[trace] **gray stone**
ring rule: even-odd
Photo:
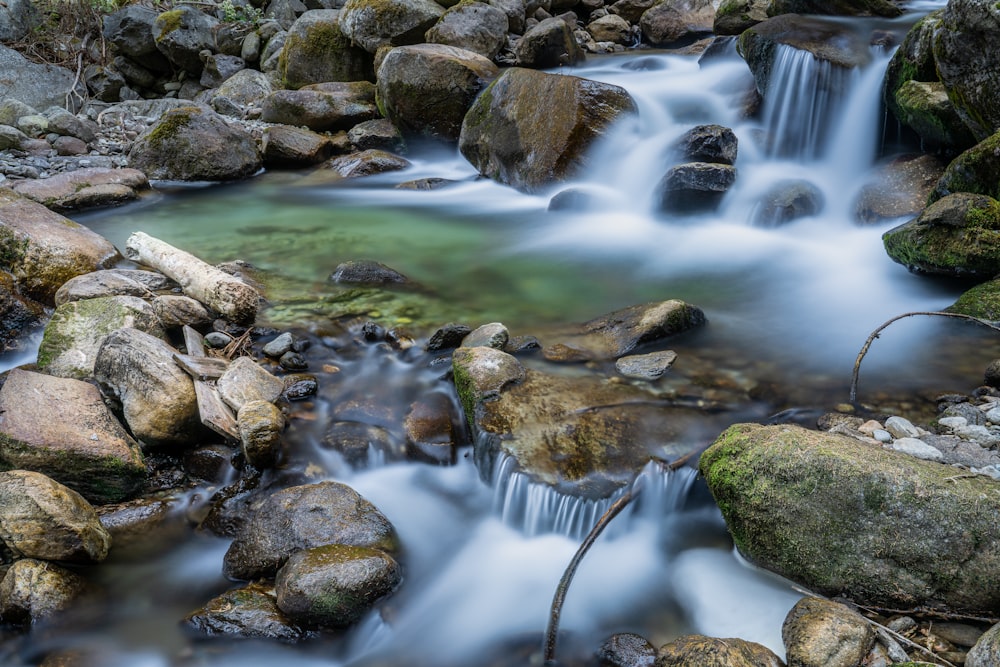
[[[374,101],[375,86],[366,82],[355,82],[336,87],[330,83],[321,88],[296,90],[278,90],[261,100],[261,121],[305,127],[316,132],[346,130],[361,122],[376,118],[379,113]]]
[[[251,69],[245,69],[237,72],[220,85],[211,100],[211,106],[220,114],[243,118],[250,108],[259,105],[267,96],[273,92],[273,86],[268,76],[261,72]]]
[[[509,333],[507,328],[501,323],[495,322],[479,326],[462,339],[461,347],[488,347],[500,350],[503,350],[507,343],[509,338]]]
[[[69,302],[111,296],[149,296],[155,291],[169,288],[171,281],[158,272],[132,269],[109,269],[92,272],[70,279],[56,292],[54,303],[58,306]]]
[[[636,634],[630,633],[616,633],[605,640],[596,652],[596,656],[602,667],[653,667],[657,654],[656,648],[646,639]]]
[[[921,434],[919,430],[908,420],[902,417],[896,416],[891,416],[885,420],[884,426],[894,437],[899,438],[909,437],[910,438],[919,438]]]
[[[212,323],[216,317],[205,306],[195,299],[181,295],[168,294],[156,296],[150,302],[160,325],[166,330],[179,329],[185,325],[197,328],[202,328]]]
[[[509,25],[508,17],[503,10],[481,2],[472,1],[460,3],[448,9],[433,27],[427,31],[426,38],[428,42],[456,47],[477,53],[492,61],[506,44]]]
[[[786,660],[791,664],[803,667],[857,667],[874,646],[876,637],[874,630],[867,620],[856,612],[841,604],[815,597],[805,597],[794,606],[787,616],[782,627],[782,637],[786,650]]]
[[[264,166],[271,168],[294,168],[318,164],[329,158],[333,151],[333,146],[329,137],[312,131],[286,125],[275,125],[265,129],[262,138],[261,147]]]
[[[237,412],[247,403],[253,401],[263,401],[273,403],[280,395],[283,388],[283,382],[262,367],[253,358],[241,356],[234,359],[226,371],[217,381],[217,387],[220,395],[226,403]]]
[[[712,32],[716,10],[711,0],[663,0],[644,12],[639,22],[643,35],[649,43],[655,46],[662,46]]]
[[[898,437],[888,446],[893,450],[899,452],[921,459],[935,461],[941,461],[944,457],[939,450],[920,439],[911,437]]]
[[[341,29],[346,37],[370,53],[375,53],[381,46],[400,46],[423,42],[426,31],[431,28],[444,13],[444,8],[430,0],[386,0],[376,3],[365,0],[347,0],[341,12]]]
[[[348,138],[353,146],[360,151],[372,149],[377,149],[400,152],[405,151],[406,143],[400,131],[389,119],[376,119],[362,122],[356,125],[348,131]]]
[[[149,7],[131,4],[103,17],[103,37],[109,42],[114,45],[119,52],[132,59],[142,62],[146,61],[152,55],[160,56],[154,36],[154,26],[158,13]]]
[[[0,7],[0,42],[16,42],[25,38],[31,30],[40,24],[42,19],[42,14],[34,0],[6,0]]]
[[[693,162],[675,166],[668,170],[657,186],[661,211],[686,214],[711,211],[717,208],[725,194],[736,180],[736,169],[730,165],[701,162]]]
[[[294,642],[304,638],[305,633],[288,619],[279,609],[271,586],[260,583],[254,583],[225,592],[209,601],[204,607],[189,614],[182,622],[185,626],[197,632],[213,637],[260,639]]]
[[[374,68],[372,55],[359,42],[352,42],[348,33],[342,29],[344,13],[337,10],[315,9],[303,13],[290,28],[284,40],[278,67],[278,72],[287,88],[296,89],[306,85],[327,82],[342,82],[374,80]]]
[[[720,125],[709,124],[696,126],[686,132],[674,143],[672,148],[684,162],[703,162],[732,165],[736,161],[738,150],[738,139],[731,129]]]
[[[752,215],[752,224],[761,227],[776,227],[796,220],[800,218],[815,215],[821,212],[825,203],[825,197],[820,189],[809,181],[798,179],[790,179],[780,181],[771,186],[762,196]]]
[[[968,653],[965,660],[966,667],[998,667],[1000,664],[1000,623],[987,630]]]
[[[579,64],[585,57],[584,52],[577,43],[571,27],[560,18],[548,18],[528,30],[515,45],[514,52],[518,66],[536,69],[546,69]]]
[[[386,151],[374,149],[370,149],[343,156],[333,158],[322,165],[327,169],[343,178],[354,178],[407,169],[411,166],[410,162],[404,158]]]
[[[74,115],[62,108],[51,108],[44,112],[50,131],[66,136],[74,137],[86,143],[93,142],[96,138],[99,127],[94,121]]]
[[[616,370],[624,376],[637,379],[654,380],[659,378],[667,371],[677,358],[677,354],[673,351],[668,350],[640,355],[632,355],[619,358],[616,362]]]
[[[241,57],[222,54],[214,54],[205,59],[199,84],[206,88],[216,88],[247,66]]]
[[[595,41],[602,42],[611,42],[623,45],[629,45],[632,40],[631,26],[626,20],[615,14],[608,14],[590,22],[586,28]]]
[[[262,349],[263,353],[268,356],[274,358],[278,358],[290,350],[291,350],[294,340],[291,333],[285,332],[275,338],[264,345]]]
[[[139,192],[150,188],[145,174],[136,169],[115,169],[91,167],[57,174],[45,179],[23,181],[15,184],[13,188],[17,193],[45,205],[49,209],[62,212],[123,203],[138,198]]]
[[[0,618],[6,623],[21,625],[33,625],[49,619],[67,609],[92,587],[80,575],[51,563],[32,559],[21,559],[10,566],[0,583]]]
[[[338,265],[328,279],[335,283],[366,285],[411,285],[412,281],[408,277],[386,265],[372,260],[349,260]]]
[[[201,52],[205,50],[216,51],[216,34],[221,26],[220,21],[190,5],[178,5],[177,7],[158,15],[154,22],[153,33],[157,49],[173,64],[192,75],[200,74],[203,66]]]
[[[87,92],[84,84],[68,69],[58,66],[33,63],[13,49],[0,45],[0,71],[7,73],[16,73],[15,76],[4,76],[0,81],[0,99],[13,98],[37,109],[44,109],[54,106],[65,106],[68,99],[83,99]]]

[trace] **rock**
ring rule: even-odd
[[[248,133],[230,126],[222,117],[207,107],[189,106],[169,111],[135,141],[129,153],[129,164],[145,172],[150,179],[193,181],[222,181],[243,179],[253,175],[261,169],[262,161],[256,143]]]
[[[444,13],[443,7],[430,0],[347,0],[343,7],[341,15],[341,31],[353,43],[373,54],[382,46],[400,46],[423,42],[425,33],[433,26]]]
[[[771,651],[762,645],[735,638],[722,639],[700,635],[685,635],[663,646],[658,651],[654,667],[686,667],[691,664],[701,667],[781,667],[784,663]]]
[[[770,4],[770,0],[723,0],[717,9],[713,23],[713,32],[718,35],[738,35],[757,24],[763,22],[768,18],[767,9]]]
[[[107,557],[111,544],[111,537],[101,524],[94,509],[80,494],[40,473],[23,470],[0,472],[0,540],[19,557],[82,563],[101,562]]]
[[[507,42],[509,23],[507,15],[503,10],[485,3],[473,1],[461,2],[448,9],[434,25],[425,34],[427,42],[455,47],[476,53],[490,60],[494,59]]]
[[[132,327],[158,337],[164,337],[164,332],[160,320],[152,305],[140,298],[132,296],[111,296],[69,302],[58,306],[47,325],[39,348],[37,361],[39,369],[58,377],[83,379],[92,376],[98,351],[107,334],[124,327]]]
[[[805,597],[794,606],[787,616],[782,627],[782,637],[786,650],[786,660],[791,664],[806,667],[857,667],[874,646],[876,637],[874,630],[864,617],[845,606],[831,601],[813,597]]]
[[[12,564],[0,582],[0,618],[6,623],[20,625],[32,625],[46,620],[67,609],[91,588],[87,581],[79,575],[51,563],[32,559],[22,559]]]
[[[917,216],[923,209],[930,193],[942,174],[945,166],[938,157],[930,155],[909,155],[897,158],[877,170],[871,183],[864,186],[859,194],[855,208],[857,220],[863,223],[874,223],[893,218]]]
[[[222,54],[212,54],[205,59],[199,83],[203,88],[217,88],[234,75],[245,69],[246,64],[241,57]]]
[[[933,629],[934,635],[961,647],[973,647],[980,641],[984,634],[981,629],[965,623],[951,622],[943,621],[945,622],[935,622]]]
[[[734,164],[737,156],[738,146],[738,139],[731,129],[718,125],[699,125],[687,131],[673,144],[672,150],[681,157],[682,162],[703,162],[730,165]]]
[[[10,126],[16,126],[19,118],[32,115],[37,115],[37,110],[28,104],[14,98],[0,99],[0,124]]]
[[[302,14],[289,29],[278,63],[278,73],[286,88],[297,89],[305,85],[328,82],[373,81],[374,77],[373,59],[371,53],[353,43],[349,35],[342,31],[343,23],[343,12],[331,9],[313,9]]]
[[[379,149],[389,151],[405,151],[406,143],[399,129],[391,121],[384,119],[365,121],[356,125],[348,131],[348,139],[357,150]]]
[[[920,459],[934,461],[942,461],[943,457],[942,453],[934,447],[917,438],[907,437],[902,437],[894,440],[889,446],[891,449]]]
[[[956,109],[950,100],[943,84],[939,82],[922,82],[911,80],[902,84],[896,92],[897,118],[905,125],[909,126],[919,135],[924,146],[931,150],[946,149],[952,152],[964,151],[974,145],[976,141],[959,116]]]
[[[285,332],[270,341],[263,346],[262,351],[265,355],[274,358],[278,358],[292,349],[294,339],[291,333]]]
[[[274,466],[280,453],[281,435],[285,425],[285,420],[280,410],[270,402],[259,400],[250,400],[238,410],[237,421],[243,453],[248,463],[261,471]]]
[[[98,351],[94,369],[94,376],[103,392],[120,403],[125,421],[134,436],[144,444],[156,447],[183,447],[194,443],[203,432],[198,410],[193,381],[174,361],[176,350],[160,339],[136,329],[123,328],[109,334]]]
[[[504,12],[508,20],[508,28],[510,33],[516,35],[522,35],[525,29],[526,9],[526,5],[525,0],[488,0],[488,4],[499,9]]]
[[[127,5],[112,13],[104,16],[102,35],[120,53],[144,67],[156,71],[169,71],[169,64],[157,47],[154,35],[154,28],[158,14],[154,9],[140,5]]]
[[[283,394],[284,398],[289,401],[294,401],[303,400],[315,395],[318,390],[318,382],[316,377],[312,375],[295,373],[285,376]]]
[[[14,184],[13,189],[19,194],[34,200],[55,211],[66,211],[121,204],[138,198],[140,191],[148,189],[149,184],[145,174],[135,169],[84,168],[73,171],[57,174],[45,179],[27,180]]]
[[[42,17],[38,7],[32,0],[7,0],[0,9],[0,42],[10,43],[19,41],[26,37],[41,21]]]
[[[849,16],[872,16],[895,17],[902,15],[902,10],[893,3],[887,0],[814,0],[771,0],[767,11],[769,16],[777,16],[787,14],[842,15]]]
[[[625,356],[616,360],[616,370],[621,374],[627,377],[646,380],[655,380],[662,376],[670,367],[677,358],[677,353],[668,350],[660,352],[654,352],[646,354]]]
[[[233,360],[226,371],[217,381],[217,388],[222,399],[237,412],[247,403],[254,401],[274,402],[280,395],[283,388],[283,382],[258,364],[255,360],[250,357],[241,356]]]
[[[10,274],[0,271],[0,352],[19,351],[27,351],[29,347],[33,347],[37,339],[36,333],[46,320],[47,314],[42,305],[23,296],[19,293]]]
[[[333,282],[338,283],[366,285],[411,285],[412,281],[408,277],[386,265],[372,260],[349,260],[338,265],[328,279]]]
[[[560,335],[563,341],[586,351],[592,358],[605,359],[617,358],[629,354],[641,345],[660,341],[705,324],[705,317],[702,310],[679,300],[669,300],[631,306],[596,318]]]
[[[607,14],[590,22],[586,28],[588,32],[596,42],[610,42],[627,46],[633,41],[632,36],[631,26],[626,20],[615,14]]]
[[[102,505],[97,509],[101,524],[111,536],[115,559],[142,560],[162,553],[163,544],[172,538],[180,540],[185,537],[188,526],[184,511],[190,508],[185,506],[185,499],[182,493],[141,497],[131,501]],[[212,481],[219,481],[208,477]]]
[[[88,150],[86,143],[81,140],[74,137],[60,136],[52,141],[52,147],[59,156],[79,156],[87,154]],[[105,187],[105,190],[112,192],[115,196],[109,197],[102,192],[102,196],[97,198],[97,203],[93,204],[88,201],[94,198],[92,194],[85,200],[87,202],[81,207],[98,206],[102,206],[119,203],[123,201],[117,194],[118,191],[124,191],[120,188],[113,188]]]
[[[429,352],[434,352],[458,347],[462,341],[472,330],[469,326],[457,323],[448,323],[436,331],[429,339],[425,349]],[[1000,372],[998,372],[998,378],[1000,378]]]
[[[55,292],[69,279],[95,270],[109,268],[123,258],[111,243],[88,229],[6,188],[0,188],[0,269],[7,271],[13,276],[18,286],[25,295],[47,305],[53,305]]]
[[[496,322],[480,326],[464,337],[461,343],[461,347],[489,347],[500,350],[504,349],[509,339],[509,333],[507,328],[502,323]]]
[[[813,184],[804,180],[791,179],[776,182],[762,195],[761,200],[751,214],[752,223],[759,227],[776,227],[801,218],[815,215],[822,211],[825,201],[823,193]]]
[[[479,96],[464,119],[459,142],[460,151],[481,173],[501,183],[529,191],[536,191],[573,177],[588,165],[587,151],[618,119],[636,112],[635,103],[624,89],[612,85],[566,76],[543,73],[521,68],[507,70]]]
[[[149,296],[157,291],[169,289],[173,283],[159,272],[130,269],[110,269],[97,271],[72,278],[56,291],[55,302],[57,306],[76,301],[114,296]]]
[[[15,127],[4,125],[0,125],[0,150],[7,150],[12,148],[19,150],[27,146],[30,140],[25,134]]]
[[[1000,505],[1000,484],[985,475],[954,479],[955,469],[862,443],[846,436],[816,432],[790,425],[772,426],[741,424],[727,429],[701,457],[700,468],[739,550],[752,561],[822,594],[843,595],[859,603],[900,609],[931,602],[966,610],[994,608],[1000,600],[1000,579],[995,576],[1000,553],[980,547],[998,531],[992,518],[995,506]],[[939,558],[940,544],[948,544],[949,559]]]
[[[85,117],[79,117],[61,108],[50,108],[43,113],[48,122],[49,130],[62,136],[76,138],[84,142],[89,143],[94,141],[100,128],[97,123]]]
[[[199,75],[203,66],[201,52],[205,50],[216,51],[216,34],[220,28],[220,21],[190,5],[180,5],[175,8],[158,15],[154,22],[153,33],[157,49],[174,65],[192,75]]]
[[[256,107],[260,105],[263,99],[272,93],[274,89],[270,79],[263,73],[252,69],[245,69],[237,72],[227,79],[220,85],[211,99],[211,106],[217,113],[238,118],[242,118],[246,116],[251,107]]]
[[[152,299],[151,304],[161,326],[167,330],[176,330],[186,325],[195,328],[202,328],[211,324],[215,320],[215,315],[205,308],[205,306],[195,299],[181,295],[161,295]]]
[[[345,156],[334,158],[324,163],[324,167],[343,178],[354,178],[407,169],[411,166],[410,162],[404,158],[382,150],[370,149]]]
[[[423,136],[451,142],[457,141],[461,131],[463,119],[478,94],[500,71],[487,57],[457,47],[440,44],[420,44],[392,49],[383,59],[378,71],[378,101],[385,116],[395,124],[404,135]]]
[[[692,162],[673,167],[666,173],[657,186],[661,210],[667,212],[687,214],[711,211],[716,209],[725,194],[736,180],[736,169],[729,165],[700,162]]]
[[[939,82],[933,51],[934,34],[940,29],[943,10],[938,10],[929,13],[912,26],[891,59],[884,77],[882,96],[885,104],[895,117],[900,118],[901,114],[896,98],[897,91],[909,81],[928,82]]]
[[[988,196],[962,193],[947,196],[930,205],[915,219],[889,230],[883,234],[883,243],[890,258],[916,272],[954,276],[973,276],[986,279],[1000,273],[1000,203]]]
[[[961,295],[955,303],[947,308],[946,311],[958,313],[989,320],[1000,319],[1000,280],[994,279],[973,287]],[[988,370],[986,381],[987,386],[994,386],[994,382],[1000,384],[1000,379],[994,381]]]
[[[996,175],[1000,169],[1000,131],[957,156],[947,167],[928,199],[929,204],[949,195],[957,193],[971,193],[987,195],[995,199],[1000,198],[1000,181],[997,180]]]
[[[644,12],[639,21],[643,36],[653,46],[664,46],[685,39],[712,32],[715,14],[715,8],[711,0],[663,0]]]
[[[349,129],[358,123],[376,118],[378,113],[374,98],[374,85],[365,82],[345,85],[337,88],[326,86],[322,89],[279,90],[267,96],[261,103],[262,114],[260,119],[266,122],[305,127],[317,132],[344,130]]]
[[[286,125],[272,125],[264,130],[261,147],[264,166],[270,168],[295,168],[317,164],[329,158],[334,150],[329,137],[312,131]]]
[[[43,473],[97,503],[120,501],[136,493],[145,481],[145,468],[139,448],[105,406],[99,393],[93,385],[75,380],[58,378],[14,368],[0,391],[0,408],[3,416],[0,420],[0,460],[4,469],[19,468]],[[51,419],[54,414],[60,415],[58,420]]]
[[[997,656],[1000,655],[1000,625],[994,625],[982,635],[975,645],[968,653],[965,660],[966,667],[996,667],[998,663]]]
[[[226,592],[208,602],[203,608],[191,613],[183,620],[183,624],[190,629],[209,636],[273,640],[293,642],[303,639],[305,633],[291,622],[278,608],[273,590],[269,586],[259,583],[253,583]]]
[[[597,650],[596,655],[601,667],[653,667],[657,654],[656,648],[646,639],[633,633],[616,633],[605,640]]]
[[[516,44],[514,51],[517,66],[526,68],[545,69],[575,65],[585,59],[584,52],[577,43],[571,27],[560,18],[546,18],[527,31]]]
[[[327,482],[291,487],[270,495],[256,509],[241,532],[232,543],[225,555],[223,568],[225,576],[236,579],[250,579],[273,576],[295,551],[334,544],[380,549],[392,554],[397,552],[399,547],[394,528],[379,510],[349,487],[336,482]]]
[[[46,109],[52,106],[65,107],[68,98],[79,95],[78,99],[83,99],[87,92],[84,84],[76,79],[74,72],[60,66],[36,64],[30,61],[13,49],[0,44],[0,71],[7,73],[17,72],[17,76],[4,76],[0,81],[0,100],[13,98],[37,109]]]
[[[607,9],[610,13],[621,17],[631,24],[636,24],[640,22],[642,14],[656,4],[656,0],[617,0]]]
[[[435,464],[447,465],[454,464],[457,444],[457,437],[453,418],[451,401],[442,393],[429,393],[412,403],[403,425],[406,433],[408,458]]]
[[[332,544],[302,550],[293,554],[277,573],[275,584],[278,607],[293,621],[308,626],[341,627],[355,623],[381,599],[392,593],[401,582],[401,567],[391,556],[381,550],[365,547]]]

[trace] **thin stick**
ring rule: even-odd
[[[1000,328],[993,323],[965,314],[936,311],[917,311],[902,314],[892,318],[884,323],[872,332],[861,349],[855,362],[851,382],[849,402],[855,405],[857,396],[857,387],[861,362],[874,341],[884,329],[898,320],[917,315],[946,317],[967,320],[977,323],[999,332]]]

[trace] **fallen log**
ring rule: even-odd
[[[210,265],[187,252],[178,249],[165,242],[141,232],[136,232],[129,237],[125,246],[126,257],[160,272],[177,282],[186,294],[235,323],[243,325],[252,324],[256,317],[260,301],[260,295],[257,290],[236,278]]]

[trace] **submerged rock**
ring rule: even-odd
[[[601,667],[653,667],[657,656],[657,650],[649,641],[639,635],[631,633],[616,633],[603,642],[596,653],[596,657],[600,663]]]
[[[859,194],[855,207],[855,215],[860,223],[875,223],[887,219],[917,216],[924,208],[929,195],[942,174],[946,165],[941,159],[931,155],[907,155],[895,159],[877,170],[871,183],[864,186]]]
[[[183,624],[193,630],[209,636],[217,636],[254,639],[266,639],[293,642],[304,638],[305,633],[288,619],[277,606],[276,598],[272,588],[260,583],[253,583],[226,592],[211,600],[202,608],[191,613],[184,619]]]
[[[412,285],[412,281],[408,277],[386,265],[373,260],[351,260],[338,264],[329,278],[332,282],[339,283],[367,285]]]
[[[761,227],[776,227],[803,217],[815,215],[821,211],[825,201],[823,193],[814,184],[804,180],[790,179],[777,182],[764,193],[752,216],[752,224]]]

